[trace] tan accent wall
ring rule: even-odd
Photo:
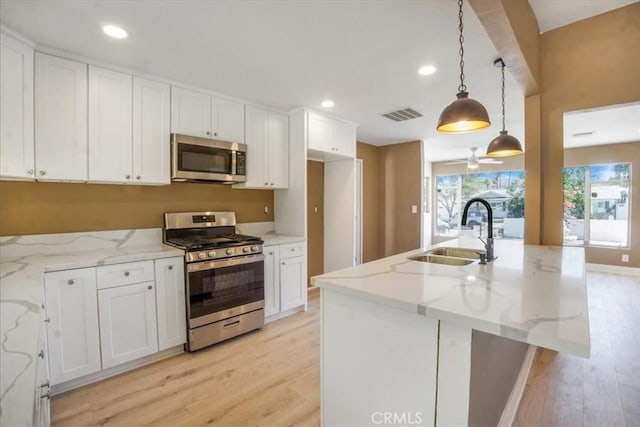
[[[586,247],[586,260],[590,263],[617,265],[631,267],[640,267],[640,142],[606,145],[568,149],[564,153],[564,166],[566,167],[596,164],[631,162],[632,178],[630,199],[631,203],[630,208],[630,248],[624,249],[597,247]],[[629,262],[624,264],[621,260],[622,254],[629,254]]]
[[[362,142],[357,142],[357,158],[362,159],[363,175],[363,186],[362,190],[363,198],[363,255],[362,253],[363,262],[369,262],[381,258],[379,245],[380,227],[379,180],[379,156],[378,147],[373,146]]]
[[[229,186],[217,184],[177,183],[160,187],[125,185],[108,185],[26,182],[8,182],[0,182],[0,236],[40,234],[121,229],[163,227],[163,212],[215,210],[236,212],[238,222],[250,222],[273,221],[274,217],[273,191],[233,189]],[[264,206],[269,206],[269,214],[264,213]]]
[[[420,141],[383,146],[378,148],[379,156],[379,221],[381,234],[379,242],[380,254],[384,257],[419,248],[421,244],[420,237],[421,232],[420,228],[422,173],[421,167],[422,161],[421,145]],[[413,205],[417,206],[417,213],[412,213],[411,209]]]
[[[307,160],[307,167],[307,236],[308,278],[323,273],[324,257],[324,165],[322,162]],[[317,213],[315,210],[317,206]]]

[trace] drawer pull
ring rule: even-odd
[[[124,276],[128,277],[130,274],[130,272],[126,271],[124,272]]]
[[[45,320],[44,318],[44,323],[49,323],[50,321],[49,317],[48,319],[47,317]]]
[[[148,285],[147,289],[148,288],[150,290],[154,287],[152,285]]]
[[[44,350],[40,350],[39,354],[38,352],[38,357],[39,357],[43,359],[44,359],[45,355]]]
[[[69,285],[73,285],[75,283],[74,280],[71,279],[67,281],[68,286]]]
[[[51,381],[47,380],[39,386],[42,388],[45,388],[50,386],[50,382]]]
[[[286,265],[284,261],[282,261],[282,265]]]
[[[172,270],[173,268],[172,264],[171,266],[170,264],[168,267],[168,270]]]
[[[223,325],[223,329],[225,329],[237,326],[241,323],[239,322],[241,321],[237,320],[233,322],[225,325]]]

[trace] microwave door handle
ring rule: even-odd
[[[235,150],[234,149],[231,153],[231,175],[237,175],[237,151]]]

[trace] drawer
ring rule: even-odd
[[[304,253],[304,248],[305,242],[298,242],[296,243],[286,244],[280,246],[280,259],[284,259],[298,256],[302,256]]]
[[[154,281],[154,265],[153,260],[144,261],[118,264],[97,267],[97,289],[103,289],[124,285],[150,281]]]

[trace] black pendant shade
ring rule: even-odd
[[[469,98],[467,92],[458,92],[457,99],[444,108],[438,121],[437,130],[443,133],[468,133],[483,129],[490,126],[490,122],[487,111],[483,105],[477,101]]]

